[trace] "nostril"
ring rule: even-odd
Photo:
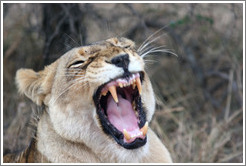
[[[127,54],[123,54],[125,55],[120,55],[116,57],[114,57],[111,61],[111,63],[117,66],[118,67],[128,68],[129,60],[129,55]]]
[[[120,64],[121,63],[121,59],[117,57],[117,58],[112,59],[112,61],[111,62],[116,65]]]

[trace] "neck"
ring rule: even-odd
[[[75,143],[71,141],[63,139],[60,135],[57,134],[53,128],[52,124],[49,117],[45,112],[38,124],[37,135],[37,147],[41,154],[45,156],[50,162],[63,163],[67,163],[67,162],[71,163],[80,162],[100,162],[100,161],[96,156],[91,150],[91,149],[81,143]]]
[[[93,162],[140,162],[147,153],[148,149],[148,144],[138,149],[130,150],[125,149],[107,137],[105,137],[106,139],[95,141],[94,146],[90,148],[91,144],[80,143],[76,143],[72,141],[65,139],[56,133],[51,122],[48,114],[44,113],[41,118],[38,124],[37,135],[37,147],[41,154],[45,156],[50,162],[63,163],[88,162],[86,163]],[[103,137],[99,134],[103,133],[95,133],[94,137]],[[93,136],[91,139],[96,140]]]

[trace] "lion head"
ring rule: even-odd
[[[133,149],[137,149],[145,146],[147,139],[147,135],[148,123],[151,119],[155,109],[155,100],[154,95],[150,81],[145,71],[145,64],[143,59],[135,49],[134,41],[124,38],[110,38],[110,39],[94,43],[93,44],[72,49],[41,71],[37,72],[30,69],[19,69],[16,76],[16,81],[20,92],[24,94],[38,105],[44,105],[48,116],[55,132],[65,139],[75,142],[80,142],[90,146],[97,146],[98,149],[100,143],[107,143],[107,146],[116,145],[126,150]]]

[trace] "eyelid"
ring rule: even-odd
[[[69,65],[68,68],[72,67],[75,68],[79,67],[86,61],[81,60],[77,60],[79,61],[76,61]]]

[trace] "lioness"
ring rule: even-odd
[[[144,69],[144,61],[140,54],[136,51],[134,42],[125,38],[111,38],[107,40],[94,43],[90,45],[72,49],[41,71],[35,72],[30,69],[18,69],[16,76],[16,82],[20,93],[24,94],[38,105],[43,106],[45,109],[37,125],[36,137],[25,151],[16,156],[12,155],[8,155],[4,157],[4,162],[53,162],[58,163],[92,162],[172,162],[169,152],[156,135],[148,126],[148,122],[150,122],[155,109],[155,100],[153,90],[149,79]]]

